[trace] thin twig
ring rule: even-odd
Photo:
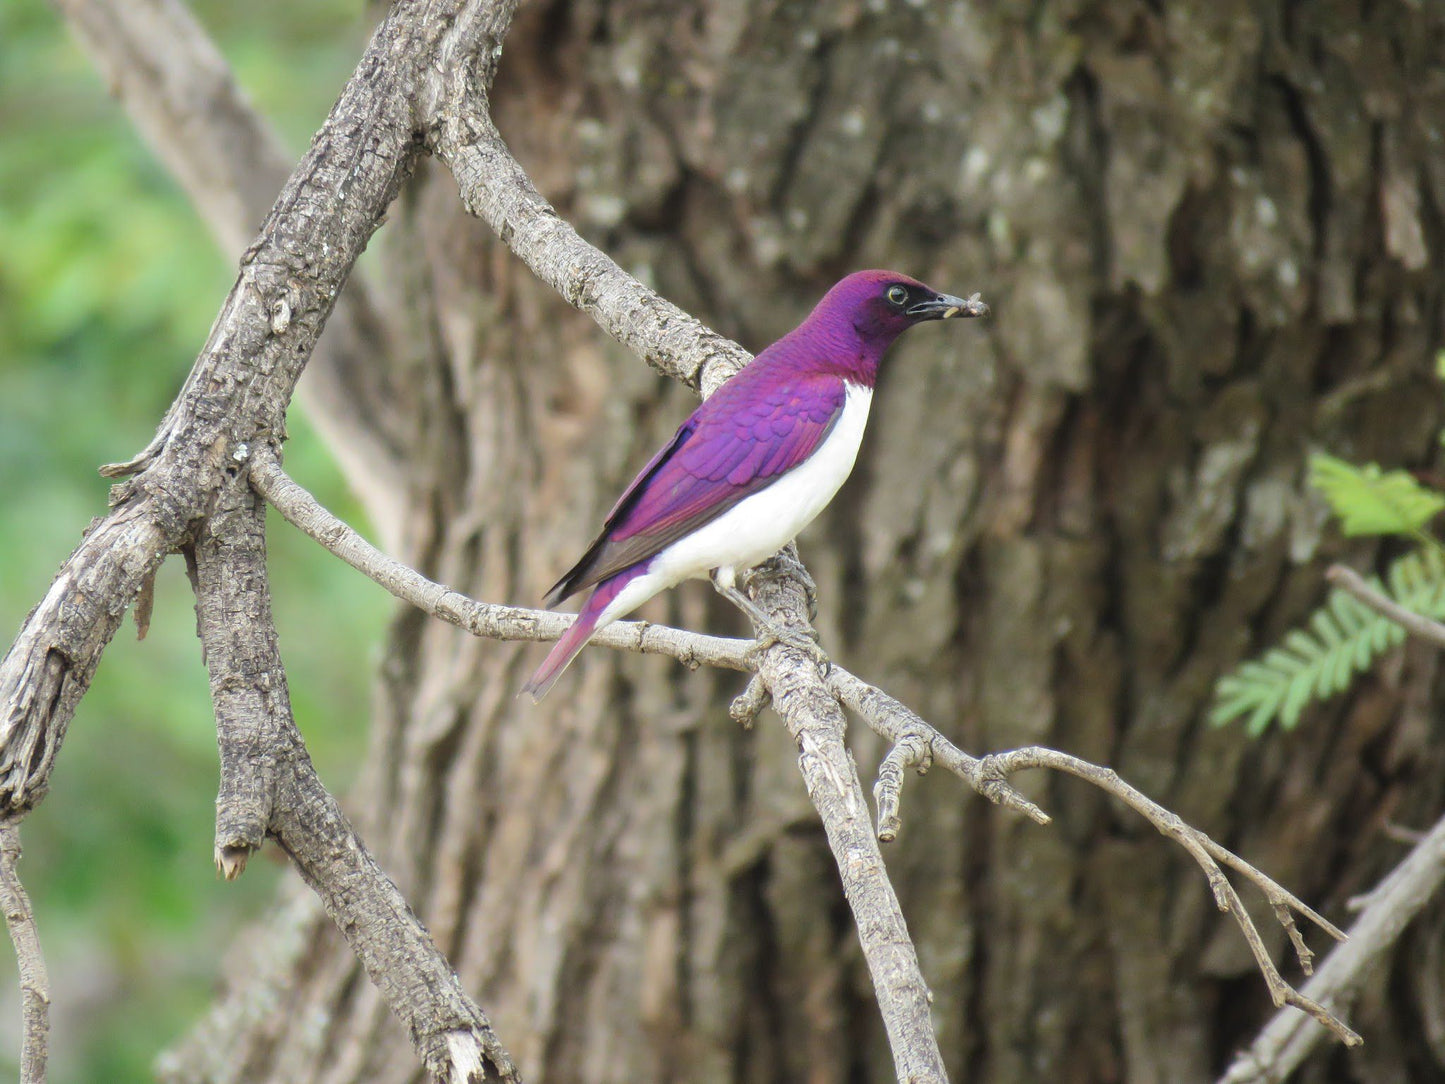
[[[21,1084],[44,1084],[48,1051],[49,1016],[49,986],[48,975],[29,898],[19,878],[16,867],[21,854],[18,820],[6,819],[0,826],[0,902],[17,959],[23,1019],[23,1039],[21,1057]]]
[[[893,842],[902,825],[899,811],[903,778],[907,769],[916,767],[919,774],[925,774],[932,761],[931,748],[926,736],[916,733],[909,733],[891,749],[881,762],[874,788],[874,795],[877,812],[877,836],[880,842]]]
[[[1020,810],[1041,823],[1048,823],[1048,816],[1008,785],[1007,779],[1016,772],[1033,768],[1047,768],[1074,775],[1119,798],[1188,851],[1204,871],[1219,909],[1233,915],[1250,947],[1276,1005],[1293,1005],[1328,1026],[1346,1045],[1356,1045],[1363,1040],[1322,1005],[1288,985],[1269,956],[1259,932],[1220,867],[1226,865],[1260,888],[1289,937],[1304,971],[1309,975],[1313,957],[1293,919],[1294,912],[1304,916],[1331,936],[1344,941],[1344,933],[1266,875],[1130,785],[1113,771],[1058,751],[1040,747],[1027,747],[978,759],[961,752],[927,722],[883,692],[836,666],[828,679],[834,693],[877,732],[895,742],[895,750],[885,759],[876,793],[886,791],[885,783],[922,747],[988,799]],[[896,803],[885,807],[885,793],[879,793],[879,832],[896,831]]]
[[[498,640],[539,642],[556,640],[569,628],[574,618],[569,614],[480,602],[429,579],[407,565],[380,552],[285,473],[270,447],[257,447],[252,453],[251,478],[257,490],[271,502],[286,520],[399,599],[479,637]],[[619,621],[601,630],[591,642],[598,645],[632,652],[670,656],[692,669],[705,665],[734,670],[748,670],[752,640],[709,636],[643,621]]]
[[[930,760],[941,764],[990,801],[1023,814],[1042,826],[1051,823],[1050,817],[1004,780],[985,777],[982,761],[963,752],[930,724],[889,694],[835,665],[828,676],[829,687],[843,703],[877,733],[895,745],[921,740],[926,743]],[[880,807],[880,829],[884,817]]]
[[[766,707],[770,705],[772,700],[771,693],[766,683],[755,673],[749,680],[742,693],[738,694],[729,705],[729,714],[732,719],[745,729],[751,729],[756,719]]]
[[[1325,574],[1328,582],[1351,595],[1369,608],[1402,626],[1407,632],[1440,648],[1445,648],[1445,625],[1420,615],[1402,606],[1374,588],[1359,574],[1346,566],[1337,564],[1331,566]]]
[[[1445,884],[1445,818],[1441,819],[1368,896],[1368,904],[1348,930],[1348,939],[1326,957],[1300,993],[1331,1010],[1342,1010],[1351,1002],[1368,975],[1383,960],[1406,927]],[[1318,1043],[1326,1032],[1310,1026],[1299,1014],[1279,1012],[1267,1024],[1247,1049],[1239,1054],[1219,1080],[1220,1084],[1269,1084],[1286,1079]]]
[[[1276,1006],[1290,1004],[1302,1010],[1332,1030],[1342,1042],[1353,1047],[1363,1041],[1359,1035],[1319,1003],[1295,990],[1278,972],[1255,925],[1219,865],[1222,861],[1259,887],[1279,915],[1287,907],[1308,918],[1332,937],[1343,941],[1345,934],[1271,879],[1121,779],[1117,773],[1059,751],[1035,746],[983,757],[983,776],[1004,780],[1016,772],[1034,768],[1048,768],[1076,776],[1117,797],[1153,824],[1158,831],[1182,845],[1204,870],[1219,909],[1232,915],[1249,945]],[[1292,918],[1284,924],[1292,930]],[[1301,943],[1292,932],[1291,941]]]

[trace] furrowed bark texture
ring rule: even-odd
[[[493,100],[499,127],[546,196],[591,239],[686,310],[755,350],[792,326],[833,278],[858,266],[893,266],[956,292],[983,289],[997,316],[988,326],[918,328],[888,362],[857,476],[800,546],[821,597],[820,627],[841,662],[907,703],[973,754],[1040,742],[1110,766],[1343,924],[1345,898],[1370,887],[1407,850],[1381,833],[1387,820],[1425,828],[1445,801],[1445,758],[1431,656],[1417,650],[1350,700],[1254,743],[1203,722],[1213,679],[1320,599],[1324,567],[1342,553],[1303,484],[1304,451],[1319,444],[1354,459],[1423,465],[1442,417],[1430,356],[1440,338],[1445,149],[1431,126],[1445,104],[1445,23],[1435,8],[1342,3],[1048,4],[1014,22],[1004,6],[589,2],[526,5],[509,38]],[[420,614],[400,613],[387,647],[366,775],[353,802],[362,828],[531,1081],[889,1081],[895,1078],[838,878],[796,769],[797,748],[772,712],[744,733],[725,718],[736,675],[690,674],[673,662],[591,649],[540,707],[513,698],[542,649],[477,641]],[[1070,781],[1018,780],[1054,825],[996,811],[941,772],[908,782],[899,837],[885,853],[931,988],[942,1051],[955,1081],[1210,1081],[1271,1013],[1247,950],[1184,856],[1131,814]],[[618,490],[694,402],[573,312],[459,207],[454,182],[433,163],[405,193],[386,240],[433,383],[408,402],[424,444],[410,473],[403,559],[477,599],[531,604],[585,544]],[[255,1081],[417,1079],[411,1050],[334,932],[303,905],[288,911],[288,951],[222,1001],[207,1039],[179,1051],[196,1079],[219,1080],[243,1062]],[[1407,1079],[1445,1072],[1444,920],[1438,907],[1422,917],[1354,1011],[1364,1048],[1324,1048],[1302,1069],[1302,1081]],[[641,615],[723,634],[742,627],[703,585],[654,601]],[[865,781],[885,751],[857,726],[849,736]]]

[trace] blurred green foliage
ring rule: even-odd
[[[209,236],[43,0],[8,0],[0,9],[0,633],[6,645],[107,495],[96,465],[128,457],[146,443],[188,370],[231,281],[237,254],[218,254]],[[217,881],[210,854],[217,757],[206,683],[185,576],[174,560],[161,571],[150,635],[138,643],[129,624],[115,639],[74,722],[47,799],[25,824],[22,874],[35,902],[53,983],[52,1082],[149,1080],[154,1054],[184,1030],[213,993],[229,930],[260,913],[274,892],[279,864],[257,859],[237,885]],[[344,789],[365,745],[369,667],[391,607],[386,596],[273,517],[270,553],[277,615],[298,718],[325,779]],[[303,5],[264,0],[238,5],[209,0],[197,8],[253,98],[298,152],[319,124],[355,62],[369,28],[359,0],[324,0]],[[361,516],[312,430],[293,412],[287,465],[331,506],[356,523]],[[14,1079],[19,1025],[13,958],[0,949],[0,1076]]]

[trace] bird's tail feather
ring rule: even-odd
[[[642,573],[645,566],[638,565],[630,568],[598,584],[583,606],[574,623],[556,643],[542,664],[522,688],[522,692],[530,696],[535,704],[545,695],[597,630],[603,613],[625,586]]]
[[[540,700],[550,689],[574,658],[582,649],[595,631],[598,613],[588,613],[585,608],[570,628],[555,644],[543,663],[523,686],[521,691],[531,697],[534,703]]]

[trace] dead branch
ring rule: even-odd
[[[244,250],[285,182],[294,160],[240,87],[223,56],[182,0],[54,0],[75,36],[143,136],[188,195],[228,259]],[[404,490],[404,439],[393,424],[397,374],[384,358],[382,318],[363,276],[353,276],[339,297],[296,393],[337,458],[353,489],[366,505],[371,521],[387,532],[400,520],[398,503]]]
[[[1367,905],[1348,931],[1348,939],[1327,956],[1301,993],[1332,1011],[1344,1011],[1370,973],[1383,959],[1412,920],[1445,884],[1445,819],[1440,820],[1367,897]],[[1287,1078],[1325,1034],[1296,1013],[1279,1012],[1264,1027],[1249,1048],[1240,1053],[1219,1080],[1221,1084],[1267,1084]]]
[[[843,704],[865,721],[869,727],[892,743],[895,749],[905,748],[900,767],[936,762],[942,764],[990,801],[1022,813],[1042,826],[1051,823],[1051,818],[1004,780],[991,778],[983,771],[983,762],[963,752],[935,728],[890,695],[835,665],[828,676],[829,687]],[[879,837],[889,819],[884,813],[896,814],[896,808],[886,811],[879,798]],[[880,778],[875,790],[886,789],[881,768]],[[914,760],[912,750],[920,750]],[[890,825],[896,834],[898,825]],[[896,804],[897,794],[890,797]]]
[[[1018,771],[1044,767],[1079,777],[1120,799],[1154,825],[1156,829],[1185,848],[1205,872],[1219,910],[1233,915],[1250,947],[1276,1006],[1294,1005],[1330,1028],[1345,1045],[1359,1045],[1361,1037],[1317,1002],[1304,996],[1283,979],[1270,957],[1253,922],[1219,864],[1227,865],[1256,885],[1268,899],[1297,949],[1303,948],[1290,912],[1300,913],[1337,940],[1345,940],[1345,934],[1261,872],[1122,780],[1112,769],[1102,768],[1065,753],[1041,747],[1027,747],[982,758],[983,777],[1005,780]],[[1308,973],[1311,958],[1307,950],[1300,953],[1300,964]]]
[[[429,145],[454,175],[466,210],[485,221],[532,271],[571,304],[593,318],[602,329],[658,371],[708,395],[752,358],[750,354],[636,280],[604,253],[583,239],[540,193],[505,144],[491,119],[485,72],[463,59],[437,81],[429,114]],[[484,31],[485,5],[474,5],[457,24],[456,40],[459,56],[477,59],[476,40]]]
[[[481,1010],[464,992],[456,975],[394,883],[383,872],[315,772],[293,718],[272,616],[265,560],[264,504],[238,469],[200,531],[195,546],[195,585],[199,626],[215,709],[221,765],[216,827],[216,862],[224,877],[234,879],[267,836],[273,836],[314,891],[393,1012],[402,1021],[418,1055],[434,1080],[517,1082],[517,1072]]]
[[[892,747],[879,766],[877,779],[874,786],[874,797],[877,810],[877,835],[880,842],[891,842],[895,840],[902,823],[899,811],[904,773],[910,768],[915,768],[920,776],[925,774],[932,763],[931,749],[926,739],[920,734],[910,733]]]
[[[551,641],[561,637],[573,620],[568,614],[479,602],[431,580],[405,564],[381,553],[284,472],[270,448],[257,448],[253,456],[251,475],[253,484],[291,524],[395,596],[436,617],[482,638],[511,641]],[[747,670],[747,653],[753,641],[704,635],[642,621],[619,621],[600,631],[592,643],[621,650],[671,656],[692,669],[707,665],[737,670]]]
[[[381,23],[352,78],[242,259],[241,272],[185,385],[150,445],[129,462],[106,468],[110,475],[137,475],[112,490],[112,510],[95,524],[61,569],[46,596],[27,619],[0,667],[0,811],[25,812],[43,797],[64,731],[126,609],[163,558],[183,545],[195,524],[206,516],[221,473],[254,442],[284,433],[284,414],[295,385],[354,262],[411,168],[418,147],[413,135],[414,74],[394,58],[432,55],[446,21],[447,11],[429,11],[424,19],[398,7]]]
[[[1301,993],[1332,1010],[1343,1010],[1419,911],[1445,886],[1445,818],[1414,842],[1410,853],[1363,899],[1363,910],[1348,931],[1349,941],[1333,949]],[[1280,1012],[1268,1022],[1248,1049],[1239,1054],[1220,1078],[1220,1084],[1260,1084],[1283,1079],[1302,1062],[1324,1033],[1307,1025],[1298,1015]],[[1437,646],[1445,648],[1445,626],[1408,610],[1369,585],[1365,579],[1347,566],[1335,565],[1326,572],[1326,579],[1376,612],[1400,624],[1407,632]]]
[[[1027,747],[978,759],[963,754],[937,730],[886,694],[836,667],[828,682],[840,699],[896,745],[888,757],[898,756],[891,766],[901,781],[902,767],[937,759],[989,800],[1013,807],[1045,824],[1049,818],[1007,784],[1014,773],[1034,768],[1047,768],[1076,776],[1118,798],[1191,854],[1205,873],[1219,909],[1235,917],[1277,1006],[1291,1005],[1316,1018],[1348,1045],[1358,1045],[1362,1038],[1327,1009],[1286,982],[1267,953],[1262,938],[1220,865],[1233,869],[1261,891],[1289,936],[1303,970],[1310,975],[1312,956],[1292,917],[1298,913],[1338,940],[1345,940],[1345,934],[1269,877],[1124,781],[1117,773],[1068,754],[1041,747]],[[887,757],[879,779],[879,832],[897,825],[885,819],[885,813],[896,813],[896,804],[885,810],[883,800],[894,783],[883,771],[891,767]]]
[[[0,827],[0,902],[17,960],[22,1003],[23,1037],[21,1055],[21,1084],[45,1084],[47,1064],[50,1002],[48,974],[29,897],[20,880],[16,868],[21,852],[18,821],[8,818]]]
[[[1406,608],[1370,586],[1364,578],[1347,566],[1336,564],[1328,569],[1325,577],[1328,582],[1350,594],[1369,608],[1400,625],[1410,634],[1440,648],[1445,648],[1445,625],[1420,615]]]

